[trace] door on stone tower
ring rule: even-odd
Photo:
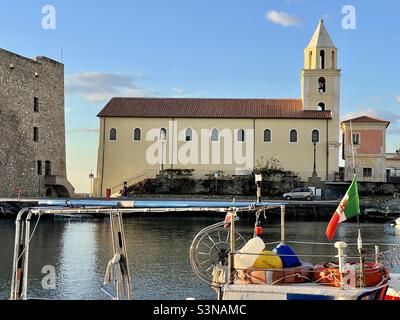
[[[51,161],[46,161],[45,164],[45,174],[46,176],[50,176],[52,175],[51,168]]]

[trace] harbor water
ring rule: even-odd
[[[108,261],[112,258],[112,250],[111,237],[108,219],[82,221],[64,220],[42,220],[38,225],[31,243],[29,271],[29,297],[36,298],[76,300],[88,300],[109,299],[100,289]],[[215,292],[193,275],[189,260],[189,249],[192,241],[196,234],[205,227],[220,221],[222,217],[198,217],[190,216],[156,217],[144,216],[125,218],[125,233],[131,273],[134,299],[145,300],[182,300],[188,298],[211,300],[216,299]],[[0,299],[8,299],[11,281],[15,225],[13,220],[0,220]],[[309,221],[293,221],[287,221],[285,237],[289,240],[327,242],[325,234],[327,222]],[[362,223],[363,241],[370,243],[400,243],[400,232],[395,227],[381,223]],[[357,225],[353,223],[343,223],[338,227],[337,236],[341,240],[355,243],[357,239]],[[280,221],[269,221],[264,227],[264,242],[276,241],[280,239]],[[46,266],[54,267],[56,274],[56,289],[43,289],[42,281],[46,274]],[[238,224],[238,231],[247,239],[251,239],[255,220],[242,219]],[[300,250],[304,253],[334,254],[333,243],[332,246],[317,246],[317,248],[308,248],[298,245],[295,249]]]

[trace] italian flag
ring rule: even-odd
[[[332,241],[338,224],[343,222],[353,217],[360,215],[360,210],[358,190],[356,176],[355,176],[351,185],[336,211],[333,216],[327,228],[326,232],[327,238],[328,236],[329,241]]]

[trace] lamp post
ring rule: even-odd
[[[261,191],[262,175],[260,174],[256,174],[255,177],[255,181],[257,185],[257,202],[260,203],[261,203]]]
[[[160,133],[161,149],[161,171],[164,171],[164,143],[166,139],[166,133],[164,129],[161,129]]]
[[[318,177],[318,174],[316,170],[316,146],[319,141],[319,132],[316,130],[314,130],[312,134],[312,141],[314,148],[314,161],[312,177]]]
[[[89,173],[89,178],[91,181],[91,187],[90,196],[92,199],[93,195],[93,180],[95,176],[94,177],[93,171],[92,169],[90,175]]]
[[[218,179],[220,175],[220,174],[218,171],[214,173],[215,181],[215,193],[219,192],[218,191]]]

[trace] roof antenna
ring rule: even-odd
[[[63,46],[61,46],[61,63],[64,63],[63,58]]]

